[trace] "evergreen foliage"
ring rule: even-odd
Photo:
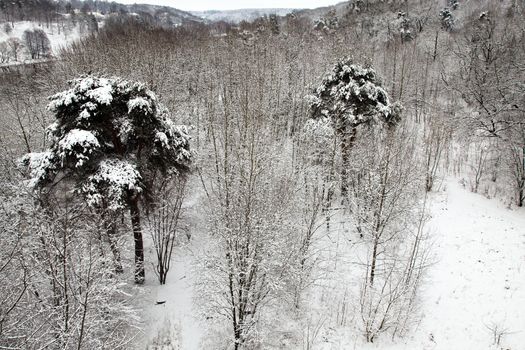
[[[140,198],[148,201],[156,179],[162,176],[177,176],[187,171],[192,157],[189,146],[189,137],[185,127],[177,126],[170,120],[168,113],[158,102],[154,93],[143,84],[115,78],[100,78],[89,76],[70,81],[70,89],[52,96],[48,108],[55,116],[56,122],[47,128],[52,145],[46,152],[26,154],[22,162],[29,167],[30,173],[29,185],[37,189],[49,190],[58,179],[67,179],[73,184],[75,192],[81,195],[91,207],[113,211],[129,209],[131,213],[136,242],[140,233],[140,245],[142,245],[138,204]]]
[[[358,126],[365,125],[380,124],[390,126],[397,124],[400,118],[401,106],[391,102],[389,96],[383,88],[380,78],[371,67],[362,67],[356,64],[349,58],[345,58],[337,63],[330,74],[325,77],[320,85],[311,97],[310,108],[312,123],[326,126],[327,122],[331,124],[340,143],[342,161],[341,182],[341,193],[344,198],[347,194],[347,182],[346,175],[349,159],[349,153],[354,143]]]

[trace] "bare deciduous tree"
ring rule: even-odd
[[[388,131],[382,135],[369,133],[366,141],[357,147],[353,164],[355,176],[352,180],[351,212],[353,216],[361,218],[356,221],[362,234],[367,253],[362,259],[364,268],[359,300],[359,308],[366,340],[372,342],[383,332],[390,331],[394,334],[405,330],[409,318],[414,317],[413,310],[422,274],[426,266],[427,252],[423,242],[426,234],[424,230],[425,202],[420,199],[425,191],[422,160],[417,151],[416,137],[403,127],[396,132]]]
[[[173,250],[182,233],[185,229],[181,223],[183,216],[183,203],[186,197],[187,186],[187,179],[179,176],[174,179],[169,179],[162,185],[158,195],[158,200],[153,204],[146,217],[147,225],[151,235],[156,254],[156,260],[155,271],[159,279],[160,284],[165,284],[168,273],[170,269]]]

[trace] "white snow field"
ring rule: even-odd
[[[305,318],[324,320],[319,335],[310,345],[310,350],[349,350],[353,349],[416,350],[525,350],[525,209],[508,208],[496,199],[488,199],[463,188],[456,179],[446,181],[439,191],[431,194],[430,212],[431,218],[427,226],[431,233],[435,259],[427,274],[420,294],[422,318],[404,340],[390,341],[388,336],[382,336],[374,343],[366,343],[361,335],[351,328],[350,324],[358,324],[359,318],[350,305],[346,327],[330,326],[336,316],[332,313],[327,317],[320,315],[334,308],[334,300],[341,296],[341,291],[336,285],[344,278],[350,287],[352,277],[344,276],[347,269],[342,265],[356,255],[355,245],[344,243],[341,237],[348,236],[348,231],[341,225],[340,234],[330,234],[329,240],[339,248],[347,252],[329,253],[334,259],[330,263],[333,269],[326,277],[329,285],[320,282],[322,291],[316,296],[324,306],[307,304],[313,309],[305,313]],[[146,285],[145,308],[144,313],[147,339],[150,343],[149,349],[161,349],[194,350],[203,349],[200,344],[206,333],[206,325],[199,319],[194,302],[192,263],[198,257],[199,237],[193,242],[175,251],[172,268],[169,273],[167,285],[159,286],[151,271]],[[164,334],[166,340],[163,344],[151,345],[152,340],[160,334]],[[284,345],[281,349],[305,349],[304,344]],[[165,301],[164,305],[156,305],[156,301]],[[315,326],[319,321],[307,321]],[[152,250],[146,255],[153,256]],[[289,327],[297,329],[297,324]]]
[[[149,344],[148,350],[169,350],[174,349],[181,350],[200,349],[200,341],[203,334],[203,328],[199,321],[193,302],[193,276],[191,271],[192,267],[193,254],[190,246],[184,246],[173,251],[172,267],[169,272],[166,285],[160,286],[152,271],[148,269],[149,277],[145,287],[146,293],[143,299],[145,311],[144,317],[145,321],[146,340]],[[157,302],[165,302],[158,305]]]
[[[472,193],[453,180],[448,182],[445,190],[434,197],[430,227],[434,232],[435,241],[434,245],[438,260],[429,270],[429,279],[424,288],[422,295],[424,316],[420,326],[416,332],[421,345],[407,345],[402,349],[433,349],[437,350],[460,349],[464,350],[503,349],[520,350],[525,349],[525,209],[510,210],[496,199],[487,199],[481,195]],[[494,344],[494,333],[499,336],[501,331],[500,346]]]
[[[198,308],[194,305],[195,297],[193,288],[196,276],[194,272],[195,260],[198,256],[199,247],[202,243],[202,236],[197,233],[202,232],[203,221],[194,222],[199,210],[196,206],[199,197],[198,193],[185,202],[185,209],[188,214],[185,221],[191,228],[192,237],[189,242],[181,244],[173,250],[171,265],[165,285],[160,285],[158,279],[153,270],[156,254],[149,233],[144,231],[146,267],[147,278],[144,287],[144,294],[139,297],[139,307],[143,310],[144,328],[144,343],[138,349],[159,350],[194,350],[201,349],[200,344],[205,332],[205,326],[199,318]],[[182,238],[183,243],[186,238]]]
[[[81,37],[79,24],[71,27],[67,24],[58,26],[56,23],[52,23],[48,26],[39,24],[38,22],[28,21],[19,21],[13,23],[12,30],[8,35],[2,28],[0,31],[0,42],[6,41],[10,38],[17,38],[23,42],[23,35],[26,30],[42,29],[47,35],[51,44],[52,55],[56,56],[59,52],[61,48],[67,47],[70,43],[80,38]],[[24,49],[20,58],[19,56],[19,61],[28,61],[28,55]]]

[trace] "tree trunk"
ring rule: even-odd
[[[165,285],[166,281],[166,278],[167,272],[164,266],[164,263],[162,262],[160,262],[158,268],[159,277],[159,281],[161,285]]]
[[[135,244],[135,284],[143,284],[145,279],[144,262],[144,255],[143,240],[141,228],[140,217],[140,213],[138,205],[138,199],[133,199],[130,204],[130,212],[133,231]]]
[[[107,224],[107,234],[109,243],[113,256],[114,269],[117,274],[123,273],[123,266],[122,266],[120,250],[117,243],[116,238],[117,231],[116,222],[116,218],[109,215],[109,221]]]
[[[518,201],[518,207],[522,207],[524,206],[525,194],[525,167],[525,145],[522,149],[522,167],[521,172],[522,176],[520,189],[518,195],[519,196]]]
[[[348,181],[348,170],[350,158],[350,152],[354,144],[357,130],[356,126],[346,127],[340,131],[341,141],[341,157],[342,161],[341,176],[341,196],[343,201],[346,201],[348,194],[348,190],[349,186]]]
[[[427,192],[431,192],[431,191],[433,187],[433,176],[428,172],[427,171],[426,182],[426,186],[425,184],[426,190]]]
[[[372,257],[371,267],[370,276],[370,285],[372,286],[374,282],[376,266],[377,258],[377,251],[379,242],[377,236],[374,240],[373,252]]]

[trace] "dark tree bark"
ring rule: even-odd
[[[138,199],[132,199],[130,205],[130,212],[135,245],[135,284],[143,284],[145,280],[144,261],[144,252],[143,241],[140,218],[140,213],[138,205]]]
[[[521,180],[519,184],[518,199],[518,207],[522,207],[524,206],[525,196],[525,145],[522,149],[522,170],[521,168],[522,175]]]
[[[348,180],[348,171],[350,160],[350,153],[353,146],[355,142],[357,130],[357,126],[351,125],[352,126],[347,126],[338,131],[341,142],[341,157],[342,161],[341,176],[341,192],[342,200],[346,201],[348,194],[349,185]]]
[[[120,250],[117,243],[116,238],[117,231],[116,218],[109,215],[109,221],[107,227],[107,234],[110,248],[112,252],[115,272],[118,274],[123,273],[123,266],[122,266]]]
[[[374,244],[373,249],[371,266],[370,273],[370,285],[372,286],[374,283],[376,269],[377,259],[377,251],[379,242],[379,238],[377,236],[374,240]]]

